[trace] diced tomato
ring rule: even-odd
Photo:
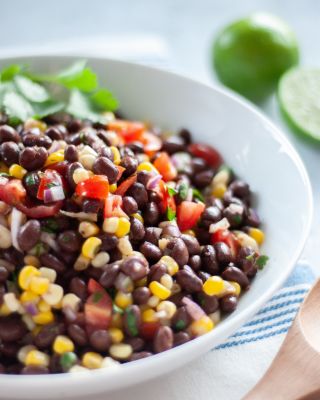
[[[150,156],[160,150],[162,146],[162,142],[160,138],[154,134],[153,134],[149,132],[144,132],[141,136],[139,140],[143,144],[145,153]]]
[[[14,206],[23,213],[30,218],[38,219],[39,218],[47,218],[53,216],[55,216],[60,210],[62,206],[63,202],[64,201],[58,201],[50,205],[46,205],[28,206],[22,203],[19,203]]]
[[[160,326],[160,323],[157,321],[153,321],[155,322],[142,322],[140,326],[140,334],[144,339],[148,340],[152,340]]]
[[[219,152],[214,148],[206,144],[194,143],[195,144],[190,144],[188,148],[190,152],[191,153],[196,157],[202,158],[203,159],[210,165],[215,168],[219,167],[223,161],[223,160]]]
[[[231,253],[235,256],[237,253],[239,249],[240,245],[237,238],[236,237],[232,232],[227,229],[219,229],[211,235],[211,240],[212,244],[219,242],[222,242],[229,246],[230,250],[231,248]]]
[[[105,201],[104,214],[104,218],[115,217],[127,217],[127,216],[121,207],[122,205],[122,197],[119,195],[109,194]]]
[[[106,199],[109,193],[109,183],[107,177],[100,175],[95,175],[77,184],[76,189],[76,193],[77,195],[95,199]]]
[[[115,194],[122,196],[124,196],[124,195],[129,188],[137,181],[137,175],[132,175],[120,184],[115,192]]]
[[[143,133],[145,129],[145,125],[143,123],[139,122],[130,121],[122,120],[115,120],[108,123],[108,129],[114,131],[120,135],[121,136],[122,136],[126,143],[129,143],[133,141],[139,141],[142,133]]]
[[[90,294],[84,306],[84,313],[85,317],[86,327],[89,332],[100,329],[107,329],[110,324],[112,316],[112,300],[108,294],[100,284],[94,280],[90,278],[88,285],[88,290]]]
[[[184,231],[190,229],[194,227],[198,221],[206,206],[202,203],[196,203],[189,201],[184,201],[178,206],[177,211],[177,222],[179,227],[181,231]]]
[[[47,169],[43,174],[41,178],[41,179],[37,194],[37,198],[40,200],[44,200],[44,191],[51,188],[51,187],[58,186],[62,186],[62,181],[61,177],[57,171],[49,169]]]
[[[176,206],[174,198],[169,195],[167,187],[165,184],[163,180],[159,180],[157,187],[153,190],[156,192],[161,196],[162,200],[160,204],[159,204],[161,213],[165,213],[166,212],[168,207],[170,207],[173,212],[176,212]]]
[[[119,181],[122,176],[122,175],[125,170],[125,168],[119,165],[116,166],[118,170],[118,175],[116,180]]]
[[[7,178],[1,177],[0,182],[0,200],[1,200],[10,205],[17,206],[15,205],[19,204],[25,200],[26,196],[26,191],[21,181],[17,179],[8,180]]]
[[[164,181],[170,181],[175,179],[177,175],[177,171],[171,160],[169,155],[165,152],[161,152],[157,157],[153,164],[154,164],[155,167],[163,177]]]

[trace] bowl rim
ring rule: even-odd
[[[86,59],[89,64],[93,61],[119,64],[144,70],[152,70],[156,73],[192,83],[219,93],[219,95],[225,96],[234,101],[253,114],[272,130],[273,135],[279,143],[283,145],[288,155],[292,160],[297,169],[306,190],[307,214],[305,226],[298,245],[290,260],[288,267],[283,273],[278,275],[276,280],[270,284],[257,300],[236,315],[227,318],[212,331],[180,346],[174,348],[167,352],[160,353],[147,358],[124,364],[119,368],[110,370],[100,369],[81,373],[81,386],[95,383],[104,378],[117,378],[126,371],[126,377],[133,369],[137,372],[152,366],[164,358],[177,357],[189,347],[200,348],[206,341],[209,346],[211,336],[216,335],[222,341],[228,333],[232,332],[259,309],[285,281],[291,272],[305,245],[310,232],[313,216],[313,201],[312,188],[306,168],[298,153],[280,128],[273,122],[255,105],[240,95],[225,87],[221,87],[217,83],[210,84],[191,77],[186,74],[144,64],[139,62],[127,61],[118,58],[103,56],[93,56],[80,52],[73,53],[69,55],[57,52],[18,52],[5,50],[0,56],[0,61],[10,63],[20,59],[29,58],[33,63],[39,60],[49,60],[53,58],[68,61]],[[38,388],[52,388],[56,385],[62,385],[64,389],[76,383],[74,377],[78,378],[78,374],[63,373],[61,374],[33,375],[0,375],[0,385],[4,385],[6,389],[19,387],[19,391],[26,390],[34,386]],[[122,382],[122,388],[134,384]],[[190,360],[197,357],[196,353]],[[34,379],[38,380],[35,385]],[[145,380],[141,379],[137,383]]]

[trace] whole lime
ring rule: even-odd
[[[287,69],[297,64],[299,60],[299,51],[297,41],[293,32],[285,22],[275,16],[265,13],[257,13],[234,22],[223,29],[218,35],[213,45],[212,53],[213,57],[213,63],[219,79],[227,86],[254,101],[258,102],[264,100],[275,88],[279,78]]]

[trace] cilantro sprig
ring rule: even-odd
[[[42,75],[33,73],[28,66],[24,65],[13,64],[3,69],[0,73],[0,110],[8,115],[12,124],[17,124],[31,118],[40,119],[45,117],[62,111],[67,112],[76,117],[82,119],[89,119],[93,122],[106,122],[106,117],[102,114],[107,111],[115,111],[119,105],[118,101],[108,89],[99,86],[97,75],[93,71],[84,59],[76,62],[67,68],[55,74]]]

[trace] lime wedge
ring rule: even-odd
[[[296,68],[290,70],[283,75],[279,82],[278,93],[278,97],[281,109],[286,119],[295,132],[310,140],[320,143],[320,69],[312,69]]]

